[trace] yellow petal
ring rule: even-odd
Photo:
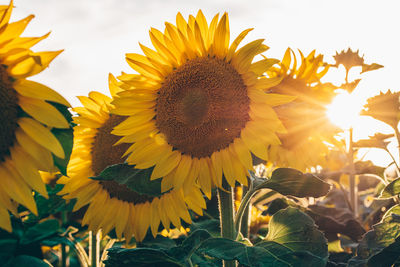
[[[23,110],[35,119],[46,125],[51,127],[62,128],[69,128],[69,124],[63,115],[53,106],[42,100],[32,98],[24,97],[19,97],[19,104]]]
[[[200,166],[199,171],[199,176],[198,181],[200,185],[201,189],[208,199],[211,199],[211,187],[212,187],[211,183],[212,179],[209,167],[207,162],[206,159],[202,158],[199,161]]]
[[[8,209],[6,209],[0,205],[0,228],[1,228],[11,233],[12,232],[12,228],[11,223],[10,216],[7,210]]]
[[[214,53],[218,56],[222,58],[226,56],[227,51],[229,44],[229,34],[230,36],[229,27],[229,21],[227,13],[224,13],[216,29],[214,37]]]
[[[275,64],[279,63],[279,60],[270,58],[267,58],[256,62],[251,65],[250,70],[250,71],[254,73],[258,76],[260,76],[268,70]]]
[[[251,153],[250,152],[241,138],[236,138],[231,146],[232,146],[238,157],[238,158],[243,165],[244,166],[249,170],[252,170],[253,168]]]
[[[190,156],[186,155],[183,155],[182,154],[181,159],[176,169],[176,172],[174,176],[174,183],[176,189],[180,188],[183,184],[189,173],[192,165],[192,160]]]
[[[251,28],[243,31],[239,34],[233,42],[229,49],[226,59],[229,62],[231,60],[234,55],[237,48],[240,43],[246,36],[249,32],[253,30],[253,28]]]
[[[129,212],[127,212],[129,209],[129,203],[120,201],[122,202],[118,203],[120,204],[119,211],[117,217],[115,229],[116,233],[118,239],[122,239],[122,234],[125,228],[125,226],[128,222],[128,220]]]
[[[158,163],[153,170],[150,180],[154,180],[161,177],[165,176],[171,172],[179,163],[181,159],[181,153],[176,150],[171,153],[171,155],[166,158]]]
[[[0,43],[2,43],[9,40],[16,39],[22,34],[26,27],[29,23],[34,17],[34,15],[29,15],[29,16],[19,21],[8,24],[5,29],[4,32],[1,33],[0,38]]]
[[[4,28],[3,27],[8,24],[9,20],[11,16],[11,14],[13,7],[13,0],[11,0],[9,5],[8,5],[7,9],[5,9],[1,15],[0,22],[0,30],[2,34],[4,30]]]
[[[211,155],[211,157],[212,165],[215,172],[216,181],[216,185],[221,188],[222,188],[222,159],[219,151],[215,152]]]
[[[152,235],[153,233],[153,237],[157,237],[156,236],[158,232],[158,228],[160,223],[160,217],[158,209],[159,201],[159,199],[158,198],[154,198],[151,204],[150,212],[151,218],[150,224]]]
[[[25,150],[27,152],[31,155],[37,164],[38,167],[43,171],[50,171],[53,166],[53,159],[51,153],[46,149],[30,138],[24,131],[18,130],[17,130],[15,134],[18,142]]]
[[[54,58],[60,54],[64,50],[59,50],[61,51],[44,52],[32,53],[30,56],[14,65],[10,65],[7,70],[11,76],[16,77],[22,77],[22,78],[34,75],[39,73],[48,67],[48,66]]]
[[[64,158],[65,156],[63,149],[61,145],[54,135],[50,131],[50,130],[34,120],[30,118],[23,117],[18,120],[18,124],[26,134],[39,144],[51,151],[55,155],[60,158]]]
[[[239,73],[243,73],[248,70],[254,57],[258,54],[259,54],[259,50],[262,46],[262,41],[263,43],[264,39],[258,39],[247,44],[238,50],[234,56],[233,55],[232,63],[238,71]]]
[[[44,184],[38,171],[37,167],[31,157],[26,153],[22,147],[18,145],[14,145],[10,150],[11,153],[11,157],[14,162],[16,169],[21,176],[28,185],[33,189],[40,193],[43,197],[49,198]],[[29,149],[28,147],[24,149]]]
[[[42,84],[36,82],[23,79],[18,79],[14,84],[14,88],[20,95],[24,96],[38,99],[51,101],[70,107],[70,105],[67,100],[55,91],[48,87]]]
[[[4,188],[9,188],[8,192],[11,198],[23,205],[31,211],[36,215],[38,214],[36,204],[32,195],[31,191],[28,187],[23,181],[23,179],[15,169],[15,167],[11,166],[10,163],[6,164],[3,163],[3,166],[0,166],[0,177],[2,177],[2,181]]]

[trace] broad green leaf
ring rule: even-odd
[[[269,231],[264,242],[269,241],[277,242],[294,251],[307,251],[319,257],[324,258],[328,258],[327,241],[322,233],[317,228],[311,217],[295,208],[289,207],[279,211],[273,215],[269,223]]]
[[[268,266],[285,267],[291,266],[296,267],[321,266],[325,266],[326,261],[308,252],[304,251],[294,252],[284,246],[274,242],[264,243],[264,246],[247,246],[239,242],[223,238],[213,238],[206,240],[198,250],[199,253],[203,253],[209,256],[216,258],[230,261],[231,260],[236,260],[241,264],[245,266],[260,267]]]
[[[193,222],[190,226],[190,230],[194,232],[195,231],[199,229],[207,230],[212,236],[212,237],[216,237],[220,236],[220,227],[219,220],[213,219],[209,219],[207,220],[200,221],[196,222]]]
[[[380,198],[390,198],[398,195],[399,193],[400,195],[400,178],[398,178],[396,179],[387,185],[381,193]]]
[[[30,256],[26,255],[20,255],[14,258],[13,258],[2,267],[13,267],[20,266],[39,267],[48,267],[52,266],[43,261],[35,257]]]
[[[386,247],[381,251],[370,258],[367,262],[368,266],[390,266],[400,259],[400,237],[395,238],[395,242]]]
[[[24,245],[42,241],[43,240],[51,236],[56,234],[59,228],[59,222],[55,219],[49,219],[42,222],[31,227],[25,232],[20,241],[20,243]]]
[[[265,179],[258,178],[255,183],[256,189],[268,188],[273,190],[283,195],[289,195],[297,197],[320,197],[326,195],[330,189],[330,185],[312,174],[307,173],[305,174],[295,169],[289,168],[279,168],[272,172],[271,178],[265,181]]]
[[[273,215],[280,210],[287,208],[289,205],[288,200],[285,198],[278,198],[276,199],[275,199],[271,202],[270,202],[266,211],[267,214],[272,215]]]
[[[126,163],[122,163],[109,166],[102,171],[98,176],[89,178],[96,180],[111,180],[117,182],[118,184],[125,185],[130,189],[140,194],[144,194],[157,197],[162,195],[161,190],[161,179],[150,181],[150,177],[153,170],[153,168],[145,169],[135,169],[133,165],[129,165]]]
[[[366,233],[363,238],[360,242],[357,248],[356,256],[352,258],[349,262],[349,266],[390,266],[398,259],[393,255],[394,251],[398,251],[400,234],[400,215],[392,214],[387,217],[381,222],[373,226],[373,230]],[[369,261],[375,262],[379,259],[382,259],[383,256],[387,261],[391,261],[391,264],[383,265],[368,265]],[[400,255],[399,252],[397,252],[397,255]]]
[[[274,214],[271,219],[269,226],[269,231],[266,239],[260,242],[255,246],[248,246],[242,243],[228,239],[222,238],[211,238],[204,241],[197,252],[223,260],[237,260],[241,265],[249,266],[325,266],[327,261],[328,253],[326,240],[321,232],[319,231],[310,217],[297,209],[289,207]]]
[[[176,243],[171,239],[158,234],[155,239],[153,236],[147,235],[145,239],[140,243],[140,247],[152,248],[156,249],[167,250],[171,248],[176,246]]]
[[[64,187],[60,184],[58,184],[53,187],[49,185],[45,185],[49,196],[50,197],[46,198],[39,194],[38,193],[34,196],[38,211],[38,217],[31,212],[23,222],[29,223],[36,222],[49,216],[54,215],[59,212],[66,211],[71,211],[76,201],[75,199],[67,202],[62,196],[56,194]]]
[[[384,219],[389,216],[391,216],[391,214],[396,214],[400,216],[400,204],[399,206],[398,204],[393,206],[388,210],[387,210],[383,217],[383,219]]]
[[[0,263],[3,262],[3,263],[8,261],[8,259],[14,255],[18,245],[18,240],[16,239],[9,239],[4,238],[0,239]]]
[[[168,267],[185,266],[177,260],[169,256],[164,252],[160,250],[148,248],[125,249],[117,248],[112,248],[108,250],[108,258],[104,262],[106,267],[118,267],[135,266],[139,267],[152,266],[164,266]]]
[[[351,238],[355,242],[361,238],[366,231],[358,220],[354,216],[353,212],[346,208],[342,208],[328,207],[320,205],[309,205],[304,212],[308,214],[315,222],[318,226],[319,230],[323,231],[327,237],[337,238],[337,234],[345,235]]]
[[[209,233],[205,230],[199,229],[190,234],[190,236],[184,240],[180,246],[171,249],[168,253],[169,255],[174,257],[174,258],[178,259],[182,262],[186,261],[191,258],[192,255],[195,251],[203,242],[211,237],[210,233]]]
[[[66,119],[71,125],[71,128],[67,129],[61,129],[53,128],[51,131],[58,140],[62,146],[65,153],[65,158],[63,159],[57,157],[53,155],[54,164],[60,171],[63,175],[67,175],[66,172],[66,168],[68,164],[72,150],[73,144],[73,137],[72,120],[72,116],[67,107],[63,105],[52,102],[48,102],[52,105],[60,111],[60,112]]]

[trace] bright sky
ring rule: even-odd
[[[15,8],[11,20],[15,21],[33,13],[37,17],[29,24],[24,36],[40,36],[52,30],[50,37],[34,47],[35,51],[66,49],[51,65],[49,69],[32,78],[55,89],[68,99],[73,106],[80,105],[75,96],[86,95],[93,90],[107,93],[107,77],[110,72],[117,75],[122,71],[133,73],[125,61],[125,53],[140,52],[138,41],[149,45],[148,30],[153,27],[163,30],[165,21],[175,22],[175,15],[179,10],[186,19],[189,14],[196,14],[200,8],[209,21],[216,12],[229,12],[232,39],[245,28],[255,28],[245,40],[250,41],[260,38],[266,38],[265,43],[271,47],[266,56],[281,59],[286,48],[300,49],[307,54],[314,49],[325,55],[325,59],[332,64],[335,51],[350,47],[365,55],[366,64],[375,62],[386,66],[382,69],[364,74],[356,92],[357,99],[365,99],[387,89],[400,90],[398,79],[400,56],[398,50],[400,46],[400,38],[398,33],[400,2],[395,0],[370,1],[366,0],[306,0],[302,1],[288,0],[251,1],[233,0],[216,1],[212,0],[193,1],[185,0],[144,0],[14,0]],[[389,131],[382,124],[376,125],[368,121],[355,126],[355,138],[365,138],[377,128],[382,126],[384,131]]]

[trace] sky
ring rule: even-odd
[[[301,49],[306,55],[314,49],[324,55],[324,59],[330,63],[334,62],[332,57],[335,53],[349,47],[360,52],[368,64],[375,62],[385,66],[381,69],[361,75],[362,80],[354,94],[361,101],[388,89],[400,91],[398,75],[400,58],[400,37],[398,33],[400,2],[393,0],[372,1],[368,0],[251,0],[247,1],[239,0],[222,1],[204,0],[200,1],[186,0],[146,0],[14,0],[14,9],[11,21],[19,20],[31,14],[37,16],[26,29],[24,36],[39,36],[51,31],[50,37],[35,46],[33,51],[54,50],[64,49],[65,51],[55,59],[49,68],[31,79],[47,85],[59,92],[74,106],[80,106],[77,95],[86,95],[91,91],[108,92],[107,84],[108,74],[120,75],[121,71],[134,73],[125,61],[125,53],[141,53],[138,42],[150,45],[149,31],[152,26],[163,31],[165,21],[174,23],[177,12],[181,12],[185,18],[201,9],[209,22],[216,13],[228,12],[230,20],[231,41],[245,28],[254,28],[243,43],[262,38],[270,48],[265,54],[266,56],[281,59],[286,48]],[[384,125],[375,125],[365,121],[355,128],[355,137],[364,139],[378,127],[384,131],[389,131]],[[340,69],[327,78],[335,79],[344,77]],[[358,77],[358,72],[351,74],[350,79]]]

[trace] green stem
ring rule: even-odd
[[[218,194],[219,208],[220,220],[221,234],[223,238],[235,240],[236,236],[236,233],[234,225],[234,216],[233,195],[232,188],[228,185],[224,178],[222,185],[224,190],[220,189],[217,190]],[[224,267],[235,267],[236,265],[235,261],[224,261],[223,264]]]
[[[357,195],[358,193],[358,189],[355,180],[355,170],[354,161],[353,134],[353,130],[352,126],[349,130],[349,150],[348,157],[350,169],[349,179],[350,185],[350,200],[353,210],[355,217],[358,217],[358,199]]]
[[[66,246],[65,244],[61,244],[61,253],[60,266],[62,267],[66,267],[67,265],[67,251]],[[61,212],[61,216],[62,226],[64,227],[68,220],[67,216],[67,212],[66,211],[62,211],[64,212]]]
[[[243,237],[245,238],[249,238],[250,217],[250,212],[252,204],[250,202],[246,207],[243,213],[241,221],[241,226],[238,232],[241,232]],[[242,186],[242,200],[243,198],[249,190],[249,187],[245,186]]]
[[[257,190],[257,188],[250,190],[248,190],[242,199],[241,203],[235,217],[235,229],[239,229],[242,223],[241,224],[244,212],[245,214],[246,209],[248,206],[251,198]]]
[[[99,243],[97,239],[97,233],[90,231],[89,236],[89,243],[90,249],[89,254],[91,265],[89,266],[93,267],[97,267],[98,266],[99,258]]]
[[[388,148],[385,147],[384,149],[390,156],[393,161],[394,165],[395,163],[396,169],[396,173],[399,178],[400,174],[400,169],[393,155],[388,149]]]
[[[396,137],[398,144],[399,154],[399,158],[400,156],[400,133],[397,127],[393,127],[395,132]]]

